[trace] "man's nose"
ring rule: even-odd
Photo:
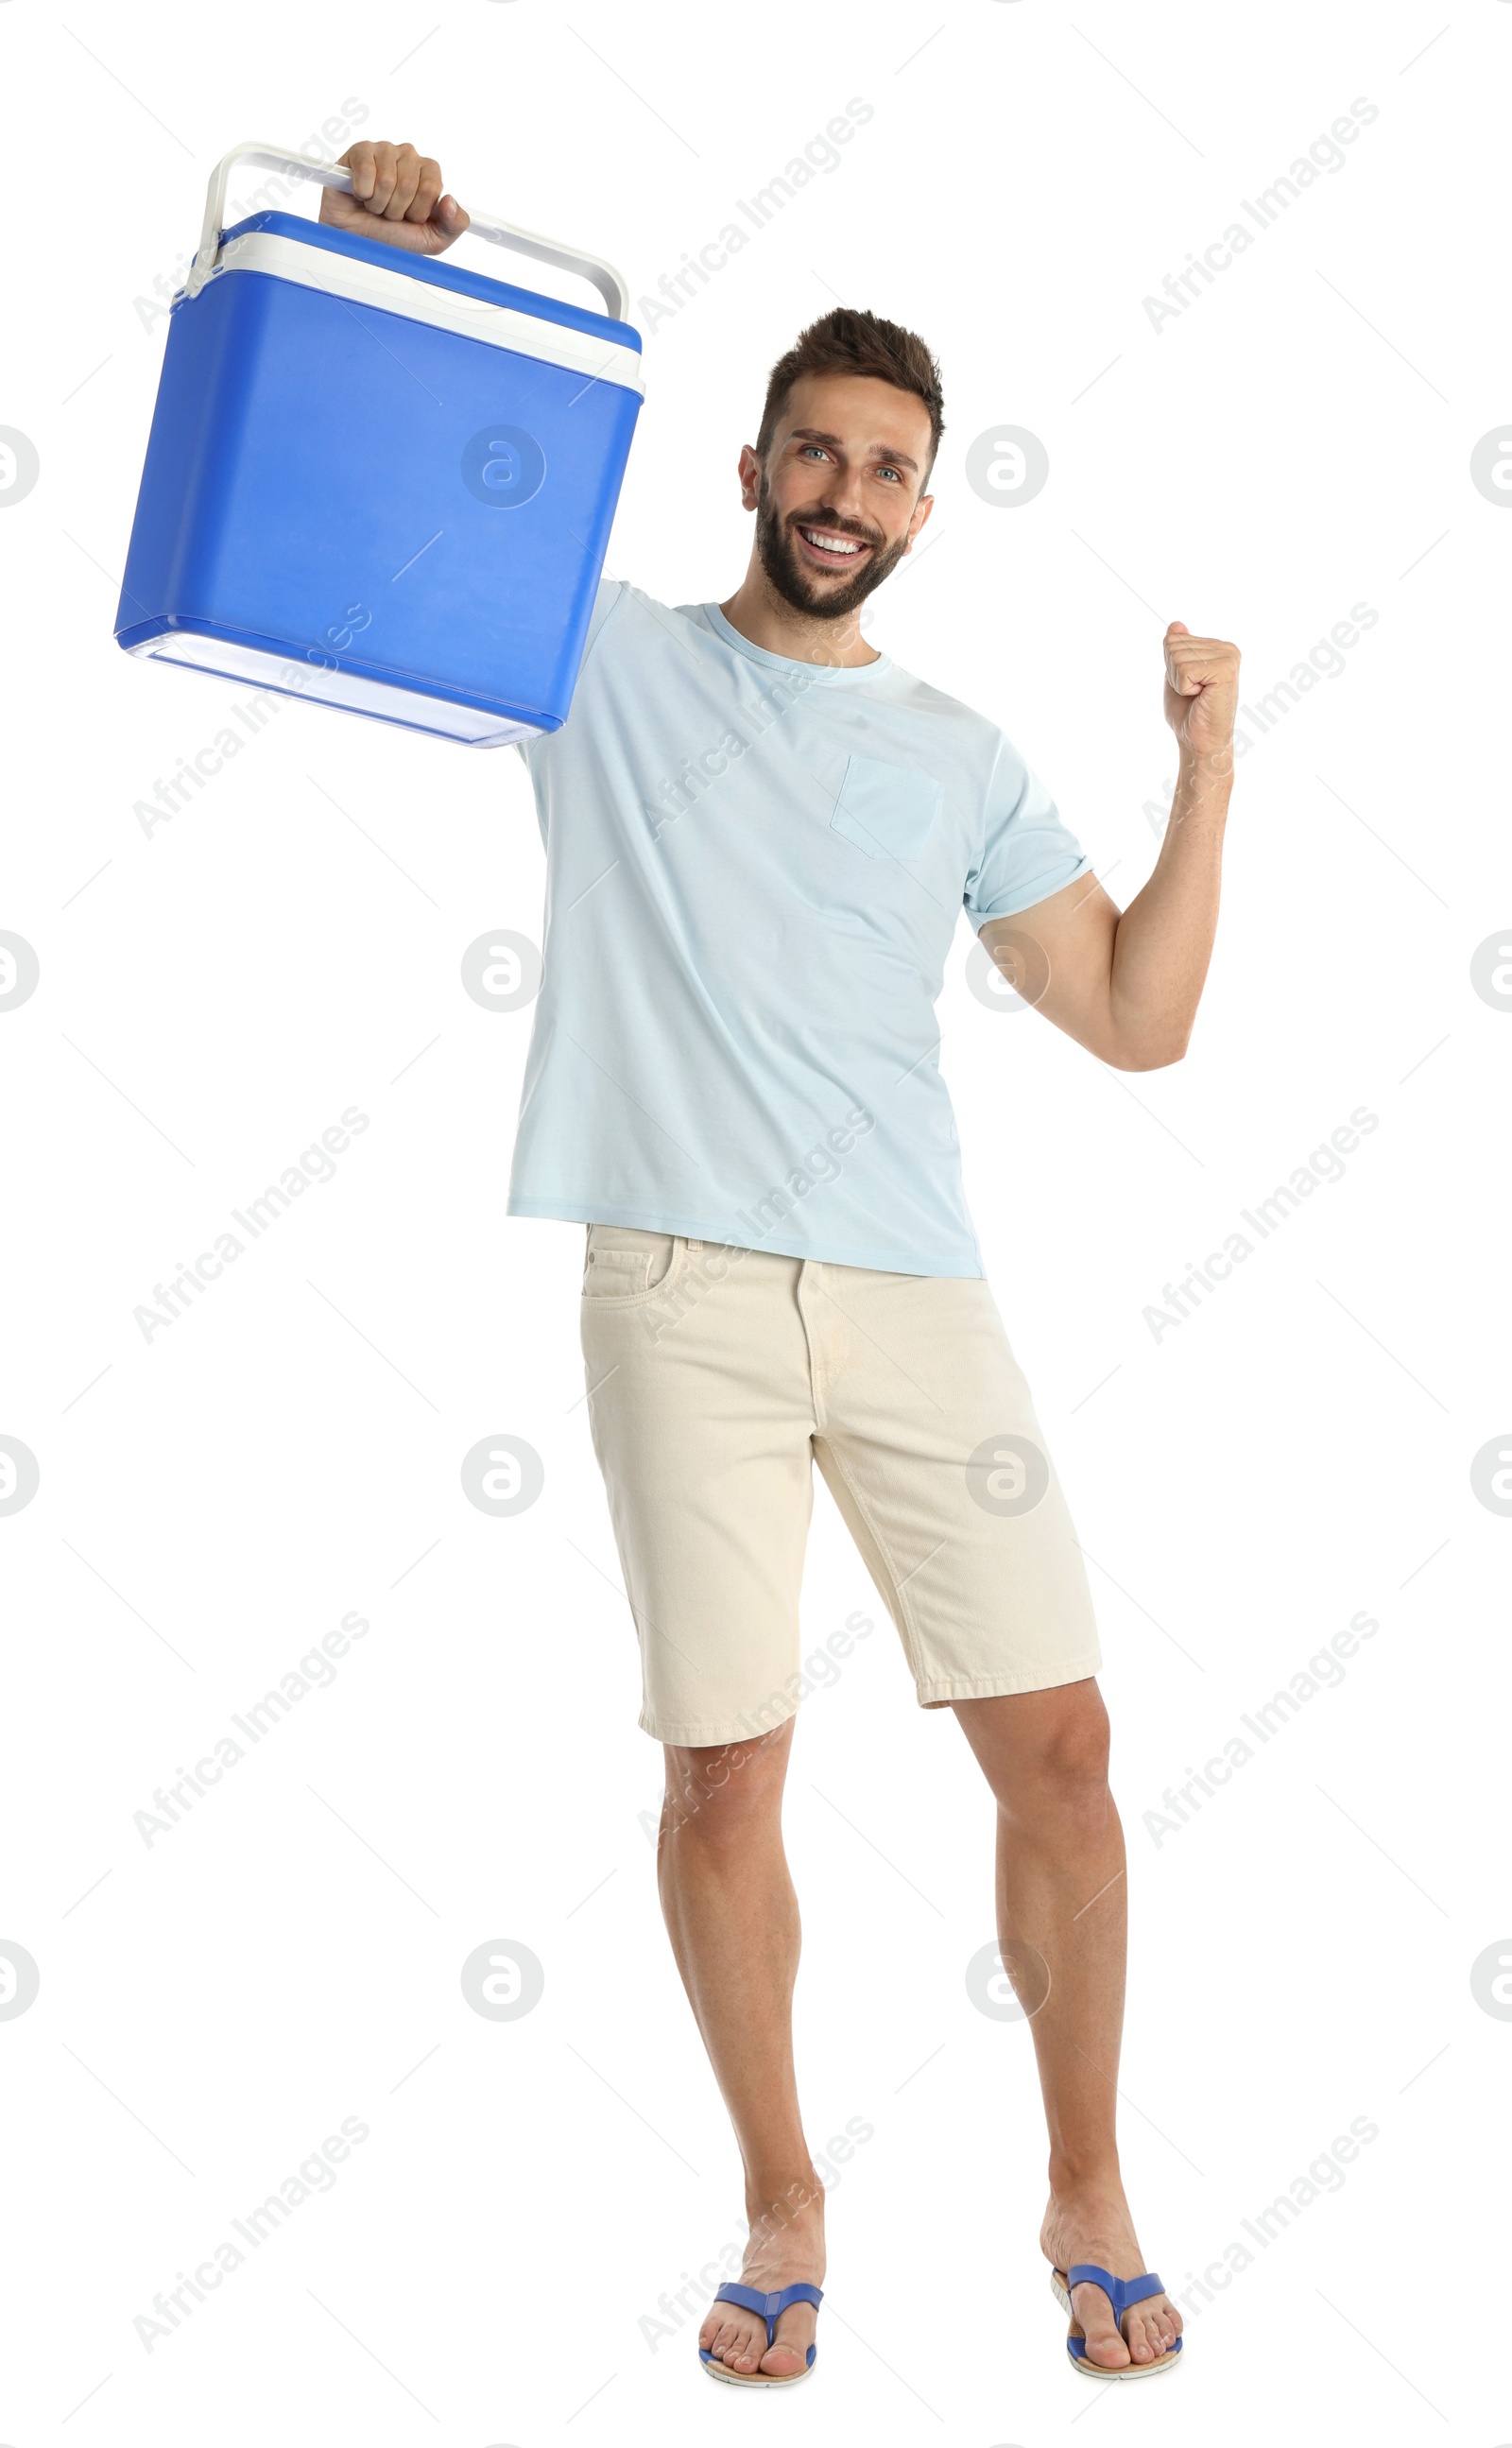
[[[819,515],[828,514],[843,521],[849,521],[872,532],[872,523],[867,515],[863,502],[859,476],[839,481],[829,489],[824,507]]]

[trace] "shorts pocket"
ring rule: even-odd
[[[852,754],[849,760],[831,823],[833,829],[870,856],[911,860],[920,856],[935,826],[942,796],[940,785],[920,770]]]
[[[686,1243],[679,1236],[625,1227],[594,1225],[588,1228],[583,1287],[583,1300],[594,1309],[626,1308],[652,1299],[668,1289],[685,1263]]]

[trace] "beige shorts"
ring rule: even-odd
[[[905,1275],[722,1246],[617,1225],[589,1226],[581,1319],[591,1422],[642,1658],[642,1729],[662,1742],[709,1747],[761,1734],[795,1712],[799,1689],[799,1597],[815,1460],[900,1635],[921,1706],[1046,1689],[1093,1676],[1101,1662],[1082,1557],[1022,1376],[985,1279]]]

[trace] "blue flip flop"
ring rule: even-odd
[[[1052,2291],[1067,2317],[1076,2319],[1070,2289],[1082,2283],[1095,2284],[1107,2295],[1121,2336],[1123,2313],[1130,2307],[1165,2291],[1158,2274],[1148,2273],[1124,2281],[1098,2265],[1073,2264],[1067,2272],[1052,2271]],[[1067,2350],[1073,2368],[1090,2377],[1112,2381],[1149,2376],[1173,2368],[1177,2363],[1183,2342],[1179,2335],[1172,2347],[1151,2362],[1109,2368],[1088,2360],[1085,2338],[1067,2335]]]
[[[802,2302],[818,2306],[823,2301],[823,2290],[808,2282],[797,2282],[776,2292],[765,2294],[733,2282],[719,2285],[714,2302],[726,2302],[761,2316],[765,2320],[768,2350],[774,2343],[777,2318],[793,2304]],[[737,2373],[720,2364],[708,2349],[699,2348],[700,2361],[712,2378],[742,2385],[785,2385],[805,2379],[815,2362],[816,2345],[809,2344],[805,2368],[791,2375],[769,2375],[759,2371],[750,2374]]]

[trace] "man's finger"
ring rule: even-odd
[[[1166,682],[1172,693],[1184,699],[1196,698],[1209,690],[1220,703],[1231,692],[1236,698],[1239,660],[1238,650],[1227,641],[1182,638],[1166,640]]]
[[[341,158],[341,165],[347,167],[353,175],[353,201],[364,201],[372,195],[375,175],[373,154],[373,147],[371,142],[361,142],[349,148]]]
[[[397,220],[408,219],[419,180],[420,159],[414,147],[407,143],[396,148],[393,188],[385,208],[385,218]]]
[[[364,200],[367,210],[376,216],[384,215],[392,193],[394,181],[395,148],[387,143],[377,143],[373,148],[373,180],[368,195]]]
[[[428,157],[422,157],[418,166],[418,182],[407,215],[411,221],[424,222],[434,218],[442,188],[442,177],[439,163]]]

